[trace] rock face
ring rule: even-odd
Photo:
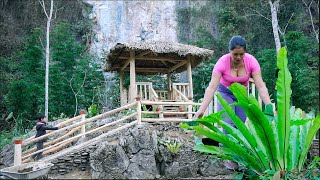
[[[120,137],[120,144],[115,144],[105,143],[101,146],[93,153],[90,156],[90,164],[91,168],[92,178],[96,179],[105,178],[109,179],[128,178],[135,178],[133,179],[142,178],[153,179],[158,174],[155,156],[156,143],[157,143],[155,135],[150,134],[150,131],[146,131],[145,126],[137,126],[125,133],[124,137]]]
[[[14,155],[14,145],[12,144],[10,145],[8,145],[4,146],[4,147],[0,152],[0,165],[2,164],[6,166],[10,166],[13,165]]]
[[[137,126],[124,133],[124,135],[120,137],[119,143],[110,143],[106,142],[101,144],[94,152],[90,154],[90,163],[92,178],[97,179],[150,179],[159,178],[160,176],[167,178],[189,178],[203,176],[213,176],[226,174],[228,172],[224,167],[221,161],[206,156],[194,151],[192,151],[193,143],[182,139],[183,143],[180,151],[176,154],[171,153],[166,146],[158,142],[158,138],[163,138],[162,135],[167,133],[160,132],[155,128],[147,124],[142,124],[144,125]]]

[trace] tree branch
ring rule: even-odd
[[[49,17],[46,11],[44,0],[39,1],[41,0],[38,0],[38,1],[42,7],[47,18],[49,18]]]
[[[254,15],[263,17],[264,18],[269,21],[273,21],[271,19],[262,14],[258,11],[257,10],[250,7],[247,8],[255,12],[257,14],[247,14],[245,11],[246,16],[250,16]]]
[[[307,5],[307,3],[303,0],[301,0],[307,8],[308,10],[308,11],[310,18],[311,23],[313,31],[315,35],[316,40],[318,43],[319,45],[319,36],[317,30],[315,28],[314,21],[313,23],[313,18],[311,10],[311,6],[313,2],[313,0],[311,1],[309,5]]]

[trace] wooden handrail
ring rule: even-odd
[[[95,132],[99,130],[101,130],[107,127],[118,123],[124,121],[137,115],[137,113],[134,113],[130,115],[120,119],[120,120],[115,121],[104,125],[99,127],[86,132],[82,134],[77,135],[73,137],[67,139],[61,142],[55,144],[51,146],[37,151],[22,157],[24,159],[30,157],[35,154],[45,151],[57,146],[65,143],[71,141],[69,140],[75,139],[79,137],[81,137],[88,134]]]
[[[173,83],[173,86],[181,85],[185,85],[188,86],[190,84],[188,83]]]
[[[61,122],[56,125],[56,127],[60,127],[58,128],[62,127],[66,124],[77,120],[81,119],[81,115],[77,115],[79,116],[76,116],[65,121]],[[23,141],[26,142],[27,142],[33,139],[35,139],[35,136],[33,136],[25,140]],[[48,133],[52,132],[54,130],[48,130]]]
[[[201,106],[201,103],[187,102],[163,102],[147,101],[141,101],[142,104],[147,105],[188,105]]]
[[[142,118],[142,121],[149,122],[169,122],[167,121],[174,122],[181,122],[188,121],[192,121],[192,119],[188,119],[172,118]]]
[[[66,151],[57,152],[59,153],[54,156],[51,156],[42,160],[43,162],[47,162],[58,157],[60,157],[68,153],[72,152],[76,149],[78,150],[91,145],[95,143],[101,139],[116,133],[122,130],[130,127],[138,123],[138,121],[136,120],[129,123],[115,129],[111,130],[108,132],[83,143],[74,147],[64,150]]]
[[[81,129],[81,126],[77,127],[73,129],[66,134],[52,141],[44,143],[44,147],[46,147],[53,144],[63,140],[64,139],[72,134],[76,132],[76,131]],[[33,152],[37,150],[36,149],[35,147],[33,148],[23,152],[23,155],[25,155]]]
[[[156,101],[157,101],[159,97],[158,96],[156,92],[153,88],[154,87],[150,87],[150,89]]]
[[[197,112],[174,112],[160,111],[142,111],[142,114],[160,114],[161,113],[171,115],[181,115],[190,114],[194,114]]]
[[[173,90],[179,94],[185,102],[188,102],[189,100],[184,94],[177,89],[175,88],[177,87],[173,87]]]
[[[68,126],[58,130],[50,132],[50,133],[44,135],[37,138],[31,140],[27,142],[23,142],[22,145],[23,146],[25,146],[37,141],[41,140],[48,137],[59,133],[63,131],[71,129],[82,125],[87,123],[92,122],[98,119],[100,119],[108,115],[116,113],[122,110],[127,109],[136,105],[137,103],[138,102],[134,102],[130,104],[128,104],[126,105],[110,111],[104,113],[93,117],[91,118],[89,118],[84,121],[79,122]]]

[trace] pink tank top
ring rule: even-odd
[[[244,76],[238,77],[232,76],[230,75],[231,69],[230,63],[231,59],[231,54],[229,53],[224,55],[217,61],[217,62],[214,67],[213,72],[214,74],[221,75],[220,83],[227,87],[229,87],[232,83],[237,82],[247,87],[249,82],[249,79],[251,75],[260,71],[260,66],[258,62],[255,58],[255,57],[247,53],[245,53],[244,58],[243,56],[246,73],[246,75]]]

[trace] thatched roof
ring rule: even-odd
[[[167,72],[170,68],[182,62],[187,60],[187,56],[190,56],[192,67],[194,67],[204,60],[208,60],[213,57],[213,51],[211,50],[201,48],[194,46],[177,43],[165,42],[158,42],[154,41],[152,42],[145,42],[123,43],[119,43],[110,49],[110,52],[105,54],[106,63],[105,67],[105,71],[118,71],[124,64],[130,56],[130,51],[133,50],[135,54],[137,74],[150,74],[163,73]],[[183,65],[173,71],[180,72],[186,70],[186,65]],[[145,68],[154,69],[148,73],[139,71],[140,70]],[[160,71],[154,71],[156,67]]]

